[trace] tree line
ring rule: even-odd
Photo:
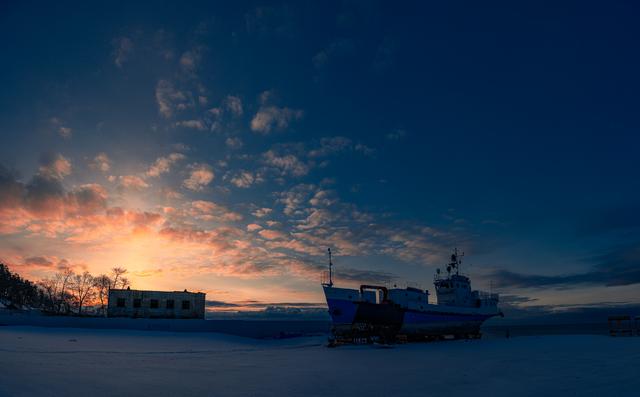
[[[129,287],[129,280],[125,277],[127,270],[120,267],[112,268],[110,274],[93,275],[87,271],[76,273],[70,269],[66,268],[56,273],[51,277],[43,279],[36,283],[29,281],[10,271],[6,265],[0,263],[0,298],[11,307],[18,308],[29,307],[39,309],[50,314],[68,315],[73,314],[82,315],[86,313],[87,305],[95,308],[94,313],[98,315],[106,315],[106,309],[108,302],[108,294],[110,289],[125,288]]]

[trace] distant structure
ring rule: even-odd
[[[632,316],[626,315],[617,316],[609,316],[608,318],[609,330],[610,336],[633,336],[634,334],[640,336],[640,316],[635,317],[635,320]]]
[[[107,313],[108,317],[154,318],[200,319],[204,319],[205,305],[205,293],[196,293],[184,291],[151,291],[124,289],[110,289],[109,294]]]

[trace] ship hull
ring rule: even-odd
[[[401,307],[392,303],[375,303],[338,299],[327,299],[330,314],[332,319],[334,336],[343,337],[374,336],[393,337],[401,334],[413,339],[418,339],[451,335],[455,337],[476,337],[480,335],[480,327],[486,320],[499,314],[498,312],[492,313],[484,313],[465,310],[457,310],[453,307],[444,309],[435,305],[428,305],[427,310],[414,310]]]

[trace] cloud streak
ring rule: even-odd
[[[604,254],[590,259],[595,263],[590,270],[585,272],[555,275],[541,275],[517,273],[506,270],[495,271],[488,276],[498,287],[507,288],[536,288],[540,289],[547,288],[565,289],[582,287],[591,285],[608,287],[640,284],[640,242],[636,244],[618,248]]]

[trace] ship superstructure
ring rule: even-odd
[[[437,303],[431,303],[429,291],[413,287],[401,288],[362,284],[359,289],[340,288],[334,286],[331,253],[329,249],[329,276],[327,281],[322,283],[332,322],[332,331],[335,338],[342,340],[380,339],[387,341],[393,340],[400,335],[408,339],[419,340],[439,338],[450,335],[459,338],[480,338],[480,326],[488,319],[502,314],[498,308],[499,295],[472,290],[469,278],[460,273],[461,255],[455,250],[446,268],[446,276],[438,268],[434,281]]]

